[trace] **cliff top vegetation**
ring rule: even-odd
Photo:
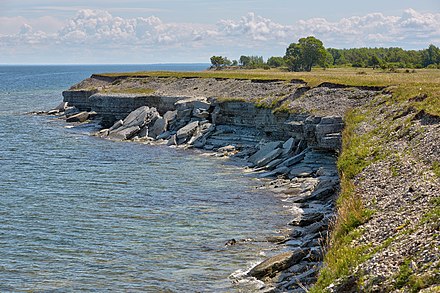
[[[440,115],[440,70],[436,69],[416,69],[386,70],[367,68],[358,69],[357,68],[337,68],[321,69],[315,68],[310,72],[288,72],[277,69],[264,70],[260,69],[248,70],[243,69],[219,71],[189,72],[141,72],[119,73],[108,73],[96,74],[97,77],[109,77],[115,79],[137,77],[188,78],[207,78],[244,79],[262,81],[279,80],[289,82],[293,80],[307,83],[308,86],[315,87],[323,83],[330,83],[350,86],[365,87],[382,87],[393,93],[393,99],[400,101],[410,101],[416,109],[424,109],[427,113],[438,116]],[[427,98],[420,99],[414,98],[419,96]]]

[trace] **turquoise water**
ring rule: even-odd
[[[159,70],[163,66],[0,66],[0,291],[107,291],[154,292],[168,290],[176,292],[232,292],[240,290],[227,276],[261,259],[260,250],[272,248],[260,242],[249,242],[229,247],[223,245],[229,239],[263,239],[285,224],[286,220],[279,213],[283,205],[271,195],[257,190],[258,181],[243,175],[241,167],[224,160],[167,147],[149,146],[135,143],[113,142],[90,136],[91,127],[65,128],[66,124],[52,117],[25,115],[29,111],[49,109],[61,102],[61,91],[96,72],[148,70]],[[203,70],[206,65],[163,65],[165,69],[186,70]]]

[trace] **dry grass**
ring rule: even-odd
[[[362,69],[363,74],[359,74],[359,69],[351,68],[332,68],[327,70],[319,69],[315,69],[310,72],[286,72],[275,69],[267,70],[241,70],[190,72],[143,72],[121,73],[109,73],[97,74],[100,76],[115,77],[161,77],[165,78],[169,77],[184,78],[226,78],[256,80],[268,81],[273,80],[290,81],[294,79],[301,80],[307,83],[310,87],[315,87],[324,82],[354,86],[386,87],[392,93],[397,102],[410,100],[415,97],[427,97],[423,99],[416,99],[412,102],[415,108],[419,109],[423,109],[428,113],[433,115],[440,116],[440,70],[434,69],[422,69],[411,71],[402,70],[395,72],[369,69],[369,68]]]
[[[108,88],[101,91],[102,93],[117,94],[134,94],[149,95],[155,92],[155,90],[154,89],[144,88],[123,88],[119,89],[115,87],[111,87],[113,88]]]

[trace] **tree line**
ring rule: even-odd
[[[226,57],[220,56],[212,56],[211,59],[212,68],[220,69],[226,67],[238,67],[250,69],[261,68],[267,69],[274,68],[285,68],[290,71],[311,71],[313,66],[320,66],[324,68],[333,67],[367,67],[387,69],[388,68],[440,68],[440,49],[433,44],[429,45],[427,49],[419,50],[406,50],[397,47],[385,48],[355,48],[347,49],[325,48],[322,41],[312,36],[299,39],[297,43],[291,43],[287,48],[284,56],[272,56],[265,62],[262,56],[247,56],[243,55],[237,60],[230,60]]]

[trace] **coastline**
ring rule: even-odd
[[[256,277],[265,281],[268,286],[263,289],[276,291],[291,290],[304,290],[314,284],[324,256],[318,239],[323,240],[327,234],[329,219],[333,219],[340,181],[330,183],[338,173],[336,169],[336,156],[331,163],[320,152],[338,154],[342,148],[342,130],[347,118],[338,114],[354,108],[367,109],[374,102],[393,99],[392,95],[381,87],[348,87],[329,83],[311,88],[300,82],[291,82],[288,93],[280,93],[279,88],[285,89],[286,83],[278,80],[246,81],[252,85],[264,85],[267,90],[245,96],[246,88],[241,87],[237,95],[215,97],[216,92],[200,86],[200,78],[170,78],[133,76],[135,84],[142,79],[151,79],[157,84],[163,81],[179,85],[174,88],[151,88],[151,80],[142,83],[147,92],[122,93],[128,88],[133,87],[133,83],[117,94],[102,83],[98,88],[86,93],[80,86],[66,92],[65,101],[74,105],[76,97],[79,106],[88,116],[83,115],[84,121],[95,115],[103,120],[105,126],[111,126],[97,135],[117,139],[132,139],[150,143],[159,139],[161,143],[183,147],[192,147],[219,151],[221,156],[236,156],[245,159],[266,177],[275,178],[267,185],[274,190],[278,191],[291,206],[292,210],[299,209],[299,216],[290,223],[294,228],[289,236],[271,240],[282,245],[290,242],[289,251],[267,259],[249,271],[247,276]],[[321,205],[331,207],[326,211],[313,212],[307,199],[314,200],[321,197],[327,200]],[[315,167],[325,165],[332,166],[330,173],[333,177],[325,183],[313,181],[320,177],[332,177],[326,170],[310,167],[311,162]],[[326,288],[330,291],[342,292],[345,282],[351,282],[349,277]],[[149,107],[132,114],[137,108],[136,100],[144,105],[148,99]],[[221,83],[224,79],[204,78],[203,83]],[[258,93],[265,93],[272,85],[278,88],[270,95],[258,96]],[[182,90],[182,80],[188,89],[185,95],[178,95],[176,91]],[[287,101],[294,111],[284,112],[283,107]],[[187,94],[193,92],[198,93],[199,88],[205,91],[205,96]],[[304,245],[307,237],[313,242],[312,249]],[[248,159],[259,152],[262,157],[257,161]],[[62,109],[54,109],[62,115],[66,110],[66,104],[61,104]],[[120,83],[133,82],[130,77],[124,77]],[[286,157],[280,155],[291,145]],[[104,82],[113,84],[117,80],[113,78]],[[176,108],[168,108],[170,99]],[[123,104],[132,107],[120,111]],[[314,233],[301,235],[305,229]],[[133,120],[141,120],[140,124],[132,124]],[[128,114],[136,119],[125,120]],[[243,79],[231,81],[243,84]],[[381,103],[376,107],[386,111]],[[153,137],[148,132],[155,129]],[[287,161],[293,165],[282,166]]]
[[[354,92],[368,100],[375,94],[372,90],[352,89],[322,87],[313,90],[301,83],[287,83],[275,80],[261,82],[228,79],[224,80],[191,78],[184,79],[138,78],[109,79],[94,75],[89,79],[73,86],[71,90],[63,92],[64,102],[48,113],[64,115],[68,122],[80,123],[92,119],[100,119],[100,124],[108,127],[95,134],[101,137],[116,140],[129,140],[152,144],[166,144],[170,146],[201,149],[205,151],[214,151],[214,155],[241,159],[256,177],[270,179],[262,187],[282,199],[292,218],[279,237],[269,237],[265,240],[279,245],[278,253],[269,257],[232,281],[237,282],[245,278],[264,281],[263,290],[301,290],[310,286],[315,282],[323,257],[322,252],[329,224],[334,215],[334,203],[338,193],[339,180],[336,165],[336,155],[341,146],[342,117],[333,115],[319,116],[311,115],[305,111],[297,114],[275,113],[270,108],[261,107],[262,103],[277,103],[277,97],[295,100],[306,94],[318,97],[329,93],[333,95],[335,101],[349,101]],[[129,90],[142,84],[139,94]],[[241,240],[232,239],[225,245],[234,245]],[[334,108],[327,114],[337,114],[341,109]],[[227,97],[213,98],[221,93]],[[261,105],[254,104],[256,97]],[[118,89],[108,86],[118,84]],[[266,102],[260,99],[266,95]],[[72,104],[79,110],[71,109]],[[235,88],[231,92],[225,88]]]

